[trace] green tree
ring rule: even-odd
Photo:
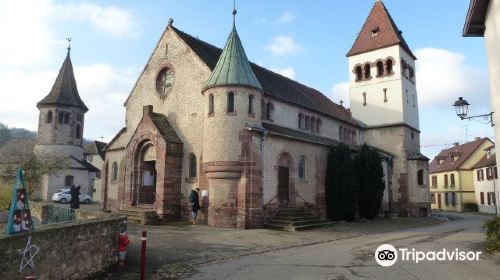
[[[381,205],[384,187],[383,178],[383,170],[379,156],[376,150],[370,148],[365,144],[364,144],[355,159],[356,165],[356,172],[358,180],[358,196],[359,216],[370,219],[374,218],[379,212]]]
[[[10,131],[8,127],[2,123],[0,123],[0,147],[12,138],[11,132]]]
[[[327,213],[328,218],[335,221],[344,220],[350,221],[354,219],[355,213],[355,200],[357,192],[356,188],[355,165],[351,155],[351,150],[345,145],[341,144],[332,148],[328,156],[327,171],[325,181],[325,194]]]

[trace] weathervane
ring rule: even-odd
[[[67,37],[66,39],[68,42],[68,48],[67,46],[68,52],[71,50],[71,37]]]

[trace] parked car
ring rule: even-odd
[[[53,194],[52,199],[55,202],[64,203],[62,204],[68,203],[71,201],[71,197],[70,190],[69,188],[62,188]],[[79,199],[80,203],[89,204],[91,204],[93,201],[92,197],[91,197],[85,193],[81,192],[80,191]]]

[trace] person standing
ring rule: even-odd
[[[119,267],[123,267],[127,252],[127,248],[130,242],[129,238],[124,228],[120,233],[118,237],[118,241],[119,261]]]
[[[78,184],[76,187],[73,185],[71,186],[70,195],[71,195],[70,208],[74,209],[78,209],[80,206],[79,196],[80,194],[80,187]]]
[[[192,212],[192,216],[193,220],[192,223],[195,224],[196,224],[197,214],[201,207],[200,208],[199,199],[199,195],[198,193],[200,189],[198,188],[195,189],[197,190],[192,190],[189,197],[189,200],[191,204]]]

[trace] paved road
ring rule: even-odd
[[[500,279],[500,256],[494,256],[487,254],[483,251],[479,261],[426,261],[418,263],[403,261],[399,261],[391,267],[382,267],[377,264],[374,258],[374,253],[377,247],[382,244],[391,244],[398,248],[404,247],[424,251],[439,250],[446,249],[453,252],[455,248],[466,251],[482,251],[483,236],[480,230],[482,223],[489,217],[469,214],[445,214],[450,218],[450,222],[438,225],[380,234],[376,234],[313,245],[275,251],[267,253],[252,255],[233,260],[220,263],[214,263],[197,268],[198,272],[189,279],[287,279],[327,280],[362,279],[436,279],[444,280],[473,279]]]

